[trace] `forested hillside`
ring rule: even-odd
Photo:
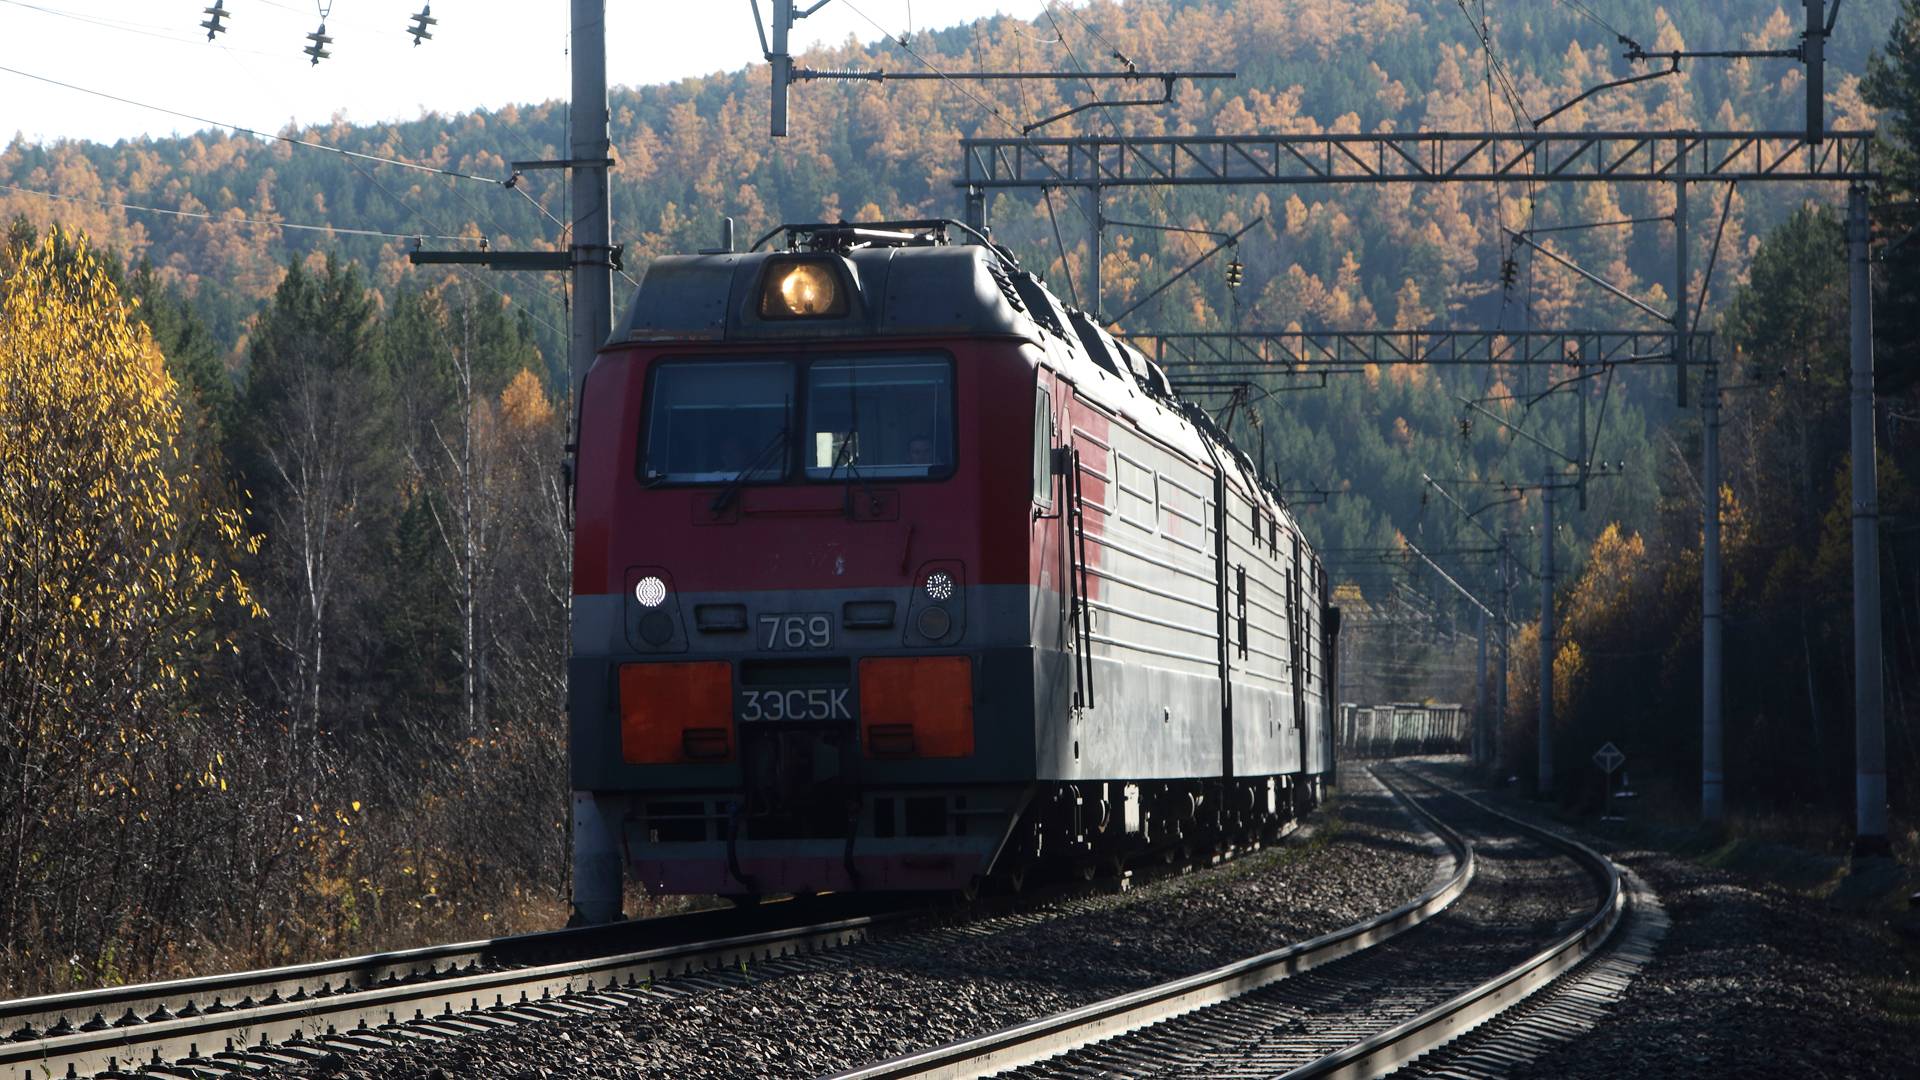
[[[1153,2],[1096,4],[918,34],[910,44],[849,42],[803,61],[816,67],[920,68],[1055,69],[1112,64],[1115,49],[1145,68],[1235,69],[1238,81],[1184,86],[1175,106],[1087,111],[1045,129],[1047,135],[1118,130],[1143,134],[1519,128],[1596,83],[1629,72],[1612,27],[1653,49],[1790,47],[1798,41],[1799,7],[1778,3],[1657,5],[1636,0],[1513,6],[1389,0]],[[68,200],[0,189],[0,214],[76,226],[191,296],[237,372],[258,306],[279,281],[288,257],[330,251],[362,264],[383,297],[435,277],[406,265],[407,239],[355,237],[347,229],[485,239],[498,249],[553,245],[568,214],[558,173],[528,173],[515,188],[419,173],[212,130],[187,139],[8,147],[0,157],[0,182]],[[1106,213],[1118,220],[1226,229],[1264,218],[1238,247],[1247,285],[1232,296],[1217,269],[1192,276],[1128,319],[1129,328],[1541,326],[1647,326],[1646,317],[1545,260],[1526,261],[1515,287],[1501,288],[1502,224],[1515,228],[1650,217],[1671,212],[1667,185],[1571,186],[1549,190],[1457,185],[1447,187],[1149,192],[1111,199]],[[1016,134],[1015,126],[1087,99],[1084,84],[804,83],[795,88],[792,137],[768,139],[765,65],[613,95],[614,223],[633,280],[652,254],[711,246],[723,213],[749,238],[782,221],[957,214],[957,136]],[[1526,387],[1392,370],[1270,404],[1276,468],[1290,484],[1350,488],[1309,523],[1329,545],[1371,545],[1422,527],[1418,473],[1479,477],[1514,474],[1513,441],[1487,421],[1465,434],[1463,397],[1497,397]],[[1801,117],[1801,67],[1784,60],[1692,63],[1681,75],[1594,96],[1550,121],[1552,129],[1793,127]],[[315,142],[504,180],[512,160],[561,157],[564,106],[551,102],[394,124],[337,125],[287,133]],[[1668,391],[1647,375],[1622,378],[1596,452],[1642,478],[1596,490],[1594,520],[1645,521],[1656,497],[1649,431],[1669,420]],[[1001,196],[992,209],[999,236],[1067,291],[1086,280],[1084,199],[1058,192],[1051,199]],[[1673,258],[1670,227],[1648,224],[1556,234],[1549,241],[1621,287],[1662,307]],[[1104,311],[1122,310],[1211,243],[1197,236],[1113,228],[1106,244]],[[1885,37],[1892,0],[1849,4],[1829,53],[1833,126],[1871,125],[1857,88],[1868,50]],[[1735,193],[1713,288],[1717,300],[1742,279],[1758,235],[1805,199],[1837,199],[1836,192],[1760,187]],[[563,362],[560,279],[474,272],[470,287],[511,295],[542,348],[551,380]],[[1572,447],[1572,412],[1554,401],[1523,421],[1534,435]],[[1704,280],[1711,213],[1695,212],[1696,277]],[[282,230],[258,222],[335,226],[340,234]],[[117,202],[212,216],[185,218],[119,208]],[[1492,42],[1493,69],[1475,29],[1483,18]]]

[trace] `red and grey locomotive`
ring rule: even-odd
[[[957,222],[786,226],[784,250],[658,258],[585,382],[579,421],[570,702],[577,878],[598,881],[601,896],[575,897],[586,917],[607,916],[612,861],[651,892],[749,895],[805,891],[955,889],[1052,861],[1092,865],[1270,829],[1301,811],[1333,767],[1329,693],[1336,622],[1323,570],[1277,493],[1203,411],[1176,397],[1163,370],[1053,295],[990,242],[950,243]]]

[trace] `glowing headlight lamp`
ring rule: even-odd
[[[785,259],[769,261],[763,280],[758,312],[762,318],[784,319],[844,316],[848,310],[848,300],[840,276],[832,266],[817,259]]]

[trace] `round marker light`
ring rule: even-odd
[[[925,589],[928,596],[933,600],[942,602],[952,598],[955,592],[955,584],[953,578],[946,572],[936,571],[928,576],[925,582]]]
[[[634,588],[635,599],[645,608],[655,608],[662,604],[666,598],[668,591],[665,582],[657,576],[650,575],[641,579]]]

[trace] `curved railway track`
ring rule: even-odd
[[[1459,1036],[1529,995],[1601,948],[1619,920],[1624,903],[1619,870],[1589,849],[1425,780],[1445,799],[1458,800],[1476,825],[1456,831],[1390,781],[1379,778],[1437,829],[1455,853],[1454,872],[1404,907],[1316,939],[1209,971],[975,1038],[842,1073],[837,1080],[880,1080],[1008,1074],[1026,1077],[1104,1075],[1350,1077],[1379,1075]],[[1564,905],[1567,867],[1542,875],[1543,862],[1567,863],[1593,884],[1593,904],[1570,918],[1541,919],[1542,902]],[[1480,833],[1489,858],[1461,832]]]

